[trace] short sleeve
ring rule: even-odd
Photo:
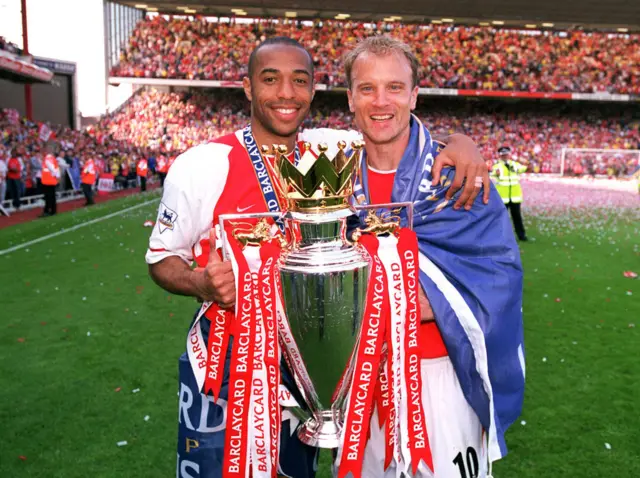
[[[170,256],[177,256],[186,262],[193,261],[193,247],[200,237],[207,234],[212,225],[214,210],[226,184],[229,168],[229,157],[230,147],[222,144],[210,143],[193,148],[177,158],[169,172],[164,183],[163,195],[158,210],[158,215],[149,240],[149,246],[145,259],[148,264],[155,264]]]
[[[175,255],[187,262],[192,261],[192,253],[194,218],[192,214],[195,210],[183,188],[167,178],[164,184],[162,199],[159,206],[157,219],[149,241],[149,248],[145,258],[148,264],[156,263],[169,256]]]

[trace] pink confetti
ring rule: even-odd
[[[121,391],[121,387],[117,387],[114,391],[116,392],[120,392]]]
[[[623,274],[624,277],[629,278],[637,278],[638,276],[638,274],[632,271],[624,271]]]
[[[555,302],[561,302],[561,298],[557,298],[556,297]]]
[[[18,338],[17,341],[21,343],[25,342],[25,339],[23,338]]]
[[[25,461],[27,460],[27,457],[23,455],[20,455],[19,458],[20,460]]]
[[[154,226],[154,222],[152,221],[148,220],[143,223],[143,227],[152,227]]]

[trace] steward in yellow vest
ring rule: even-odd
[[[494,181],[497,190],[505,205],[510,210],[517,237],[522,241],[526,241],[527,239],[522,219],[521,210],[521,204],[523,200],[523,195],[520,183],[520,174],[524,173],[527,169],[528,162],[524,160],[520,162],[511,159],[511,148],[504,146],[498,149],[498,159],[492,168],[491,175]]]

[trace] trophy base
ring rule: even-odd
[[[315,417],[307,420],[298,430],[298,437],[303,443],[310,446],[330,449],[339,447],[339,428],[329,415],[319,424]]]

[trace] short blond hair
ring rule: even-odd
[[[348,88],[351,89],[352,85],[352,81],[351,77],[353,65],[359,56],[364,53],[373,53],[371,54],[382,56],[394,53],[403,55],[408,61],[411,67],[412,73],[412,87],[417,86],[419,79],[418,74],[419,66],[419,62],[416,56],[410,47],[405,43],[401,41],[385,35],[379,35],[366,38],[357,44],[355,48],[346,54],[343,61]]]

